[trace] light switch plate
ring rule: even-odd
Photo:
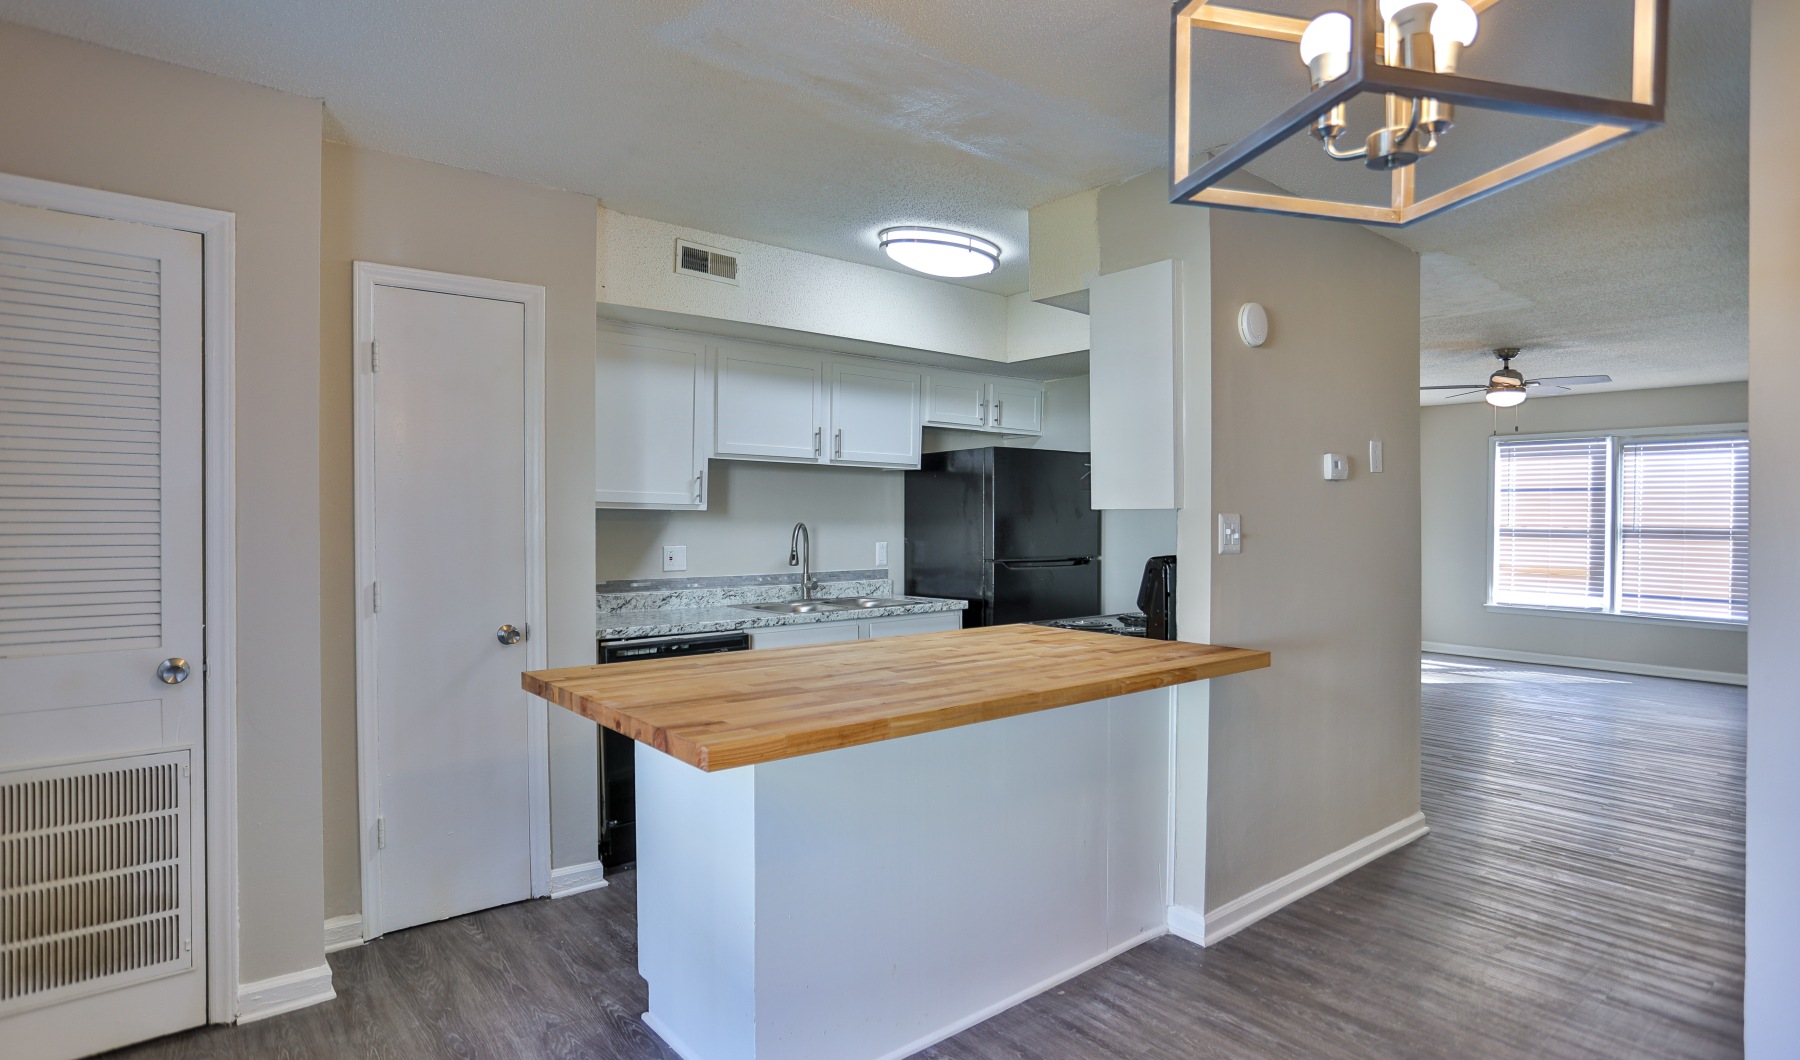
[[[678,572],[687,570],[687,551],[686,546],[678,545],[663,546],[663,571],[668,572]]]
[[[1347,480],[1349,476],[1349,457],[1345,454],[1326,453],[1323,458],[1323,476],[1326,481],[1340,481]]]
[[[1369,464],[1368,469],[1370,473],[1383,473],[1383,443],[1378,440],[1371,440],[1369,444]]]
[[[1241,553],[1241,515],[1220,513],[1218,517],[1218,538],[1217,549],[1219,555],[1236,555]]]
[[[886,568],[888,565],[888,543],[884,541],[876,542],[875,551],[875,564],[877,568]]]

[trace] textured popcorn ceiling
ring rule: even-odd
[[[1047,0],[1031,4],[930,0],[474,0],[237,2],[233,0],[0,0],[0,18],[325,100],[332,135],[363,146],[594,194],[622,212],[888,268],[873,235],[889,223],[962,227],[997,239],[1006,255],[1000,272],[968,285],[1003,294],[1025,289],[1026,209],[1041,202],[1166,165],[1168,6],[1164,0]],[[1484,379],[1490,346],[1522,345],[1527,374],[1611,373],[1626,388],[1745,378],[1747,0],[1678,0],[1675,13],[1670,126],[1529,184],[1407,230],[1384,233],[1423,252],[1423,382]],[[1578,90],[1608,91],[1627,68],[1628,0],[1503,0],[1489,11],[1466,70]],[[1216,34],[1201,55],[1196,143],[1228,143],[1305,92],[1304,72],[1290,46]],[[1557,127],[1464,110],[1449,146],[1419,171],[1422,188],[1473,172],[1552,137]],[[1282,146],[1251,167],[1258,176],[1299,191],[1383,195],[1355,164],[1326,162],[1309,140]],[[1322,0],[1240,0],[1245,5],[1308,17],[1331,5]]]

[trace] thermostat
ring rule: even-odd
[[[1326,453],[1323,458],[1323,471],[1324,479],[1328,481],[1338,481],[1347,480],[1349,476],[1349,457],[1344,454]]]

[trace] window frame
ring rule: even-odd
[[[1490,436],[1486,498],[1486,535],[1487,545],[1485,610],[1496,613],[1569,618],[1741,632],[1748,628],[1748,620],[1714,620],[1618,612],[1618,558],[1623,531],[1619,512],[1624,444],[1646,441],[1694,441],[1750,438],[1747,422],[1671,427],[1640,427],[1558,432],[1497,434]],[[1548,605],[1504,604],[1495,602],[1495,566],[1498,542],[1496,499],[1500,447],[1503,443],[1562,440],[1605,440],[1608,445],[1607,521],[1605,567],[1605,608],[1599,610]]]

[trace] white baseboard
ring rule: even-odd
[[[1429,831],[1422,813],[1410,816],[1203,915],[1191,908],[1179,906],[1171,907],[1169,915],[1170,932],[1204,946],[1214,945],[1295,901],[1370,862],[1425,835]]]
[[[1170,934],[1202,946],[1206,945],[1205,916],[1190,907],[1178,905],[1171,905],[1168,911],[1168,929]]]
[[[1433,642],[1422,642],[1423,652],[1529,664],[1556,666],[1742,686],[1748,686],[1747,674],[1596,659]]]
[[[1138,935],[1068,969],[1057,973],[1009,997],[962,1018],[907,1045],[882,1056],[878,1060],[901,1060],[949,1038],[1029,999],[1047,991],[1144,943],[1167,934],[1166,928],[1159,926]]]
[[[328,954],[344,949],[362,945],[365,941],[362,931],[362,920],[360,914],[353,914],[326,919],[324,923],[324,952]]]
[[[652,1014],[646,1011],[640,1016],[646,1026],[660,1038],[667,1047],[683,1060],[702,1060],[699,1056],[681,1040],[671,1034],[661,1022]]]
[[[314,968],[240,985],[237,994],[238,1024],[247,1023],[296,1010],[334,999],[331,970],[327,963]]]
[[[550,896],[553,899],[566,897],[608,886],[601,861],[591,862],[552,869]]]
[[[902,1060],[1053,988],[1127,951],[1167,933],[1165,929],[1159,927],[1147,931],[1069,969],[1058,973],[1011,996],[955,1021],[877,1059],[879,1060]],[[701,1060],[684,1043],[670,1033],[653,1014],[646,1012],[642,1016],[643,1022],[662,1039],[667,1046],[685,1060]]]

